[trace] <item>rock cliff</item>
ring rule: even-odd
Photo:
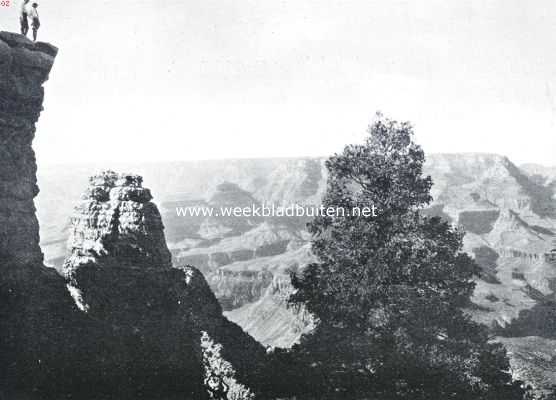
[[[82,332],[90,327],[79,313],[66,289],[64,280],[54,271],[43,266],[43,257],[39,244],[39,230],[33,199],[38,193],[35,156],[31,145],[35,134],[35,125],[41,112],[44,94],[42,86],[47,79],[57,52],[56,48],[44,43],[34,43],[22,36],[0,31],[0,272],[0,397],[5,398],[48,398],[53,391],[52,382],[56,380],[63,385],[68,382],[63,377],[71,370],[79,337]]]
[[[42,85],[47,79],[57,53],[56,47],[43,43],[34,43],[22,36],[0,31],[0,208],[0,259],[13,261],[22,264],[42,262],[42,253],[39,247],[39,230],[33,200],[38,193],[35,156],[31,144],[35,134],[35,125],[41,112],[44,93]]]

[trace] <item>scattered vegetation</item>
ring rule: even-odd
[[[250,400],[254,399],[254,395],[251,390],[237,381],[235,377],[235,371],[231,363],[225,360],[221,355],[222,345],[214,343],[206,331],[202,331],[201,344],[204,375],[204,384],[209,396],[210,400]]]

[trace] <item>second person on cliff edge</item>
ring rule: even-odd
[[[31,8],[29,12],[29,16],[31,17],[31,24],[33,31],[33,41],[36,41],[37,37],[37,33],[40,26],[40,22],[38,12],[37,10],[38,4],[37,2],[33,2]]]

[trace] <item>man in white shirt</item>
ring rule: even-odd
[[[33,31],[33,41],[36,41],[37,37],[37,32],[40,26],[40,22],[38,13],[37,8],[39,3],[33,2],[31,8],[29,12],[29,17],[31,17],[31,24]]]
[[[29,29],[28,16],[28,6],[29,0],[23,0],[20,11],[20,18],[21,34],[26,36]]]

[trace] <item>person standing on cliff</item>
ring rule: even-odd
[[[33,41],[36,41],[37,37],[37,32],[40,26],[40,22],[38,13],[37,9],[38,5],[37,1],[32,3],[32,8],[30,9],[29,16],[30,16],[32,21],[31,24],[33,31]]]
[[[28,32],[29,28],[28,17],[28,6],[29,0],[24,0],[22,3],[20,11],[20,18],[21,34],[26,36]]]

